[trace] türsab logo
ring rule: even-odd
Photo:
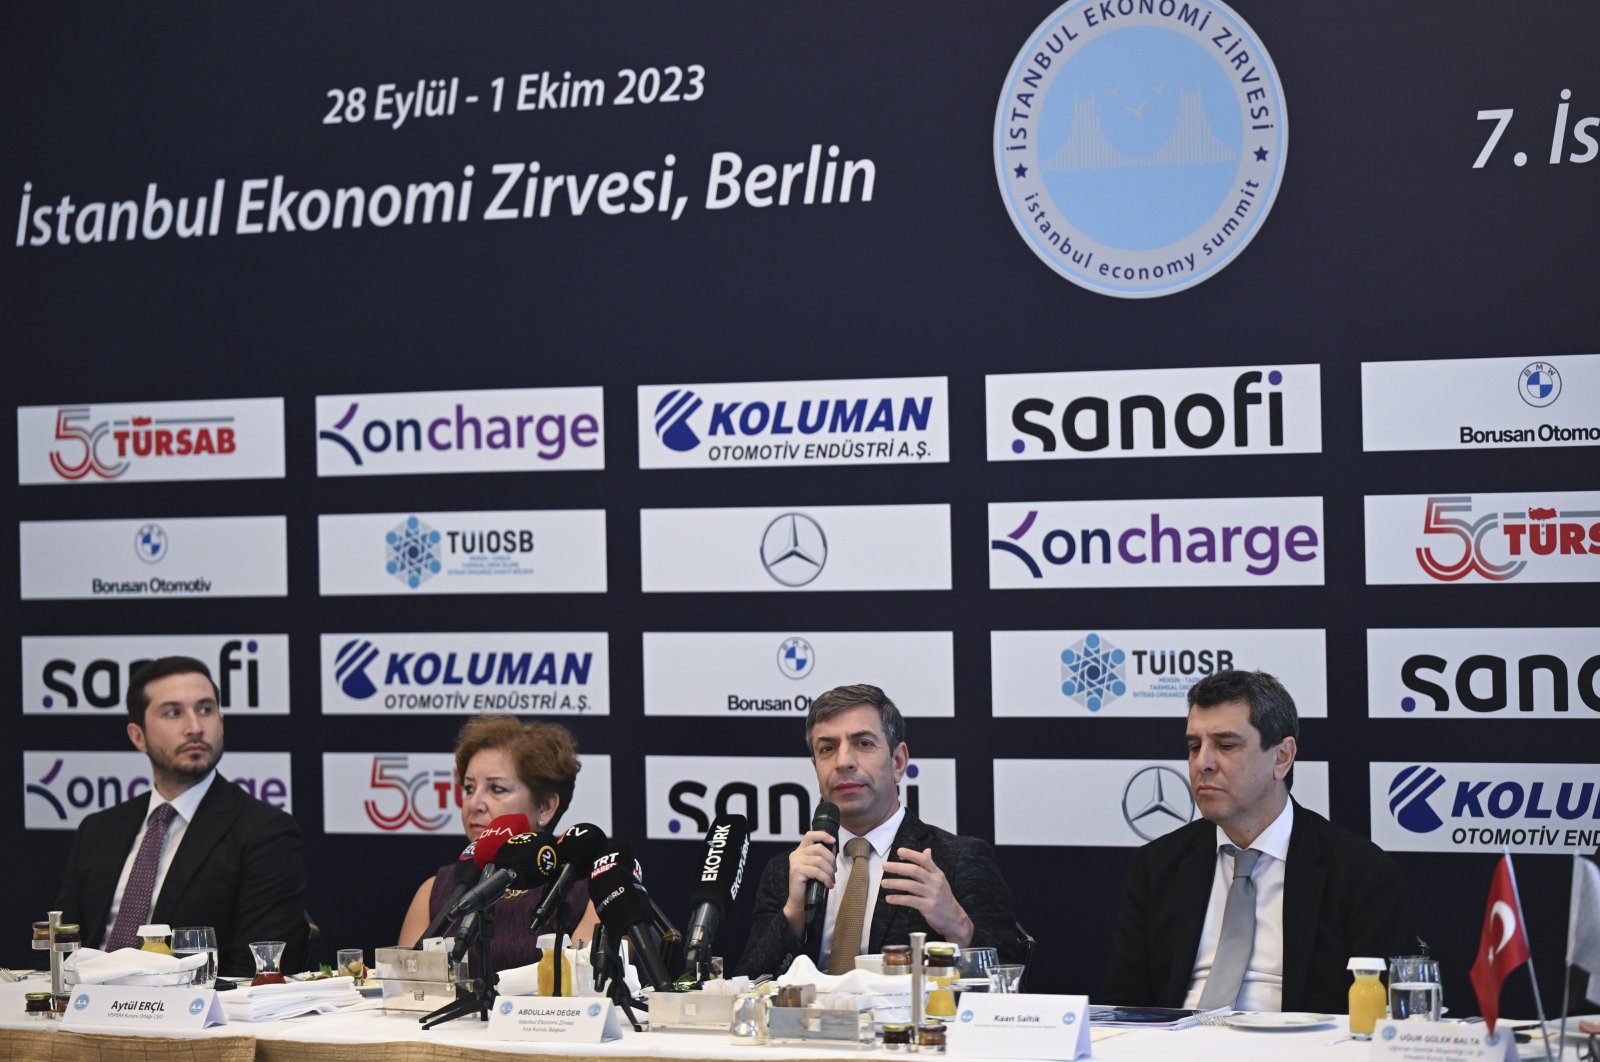
[[[172,480],[280,478],[284,475],[282,398],[190,402],[111,403],[18,408],[18,463],[20,484],[138,482]]]
[[[1365,498],[1368,583],[1436,583],[1571,582],[1600,580],[1600,492],[1552,492],[1411,496],[1393,494]]]

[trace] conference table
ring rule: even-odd
[[[160,1036],[65,1026],[61,1021],[30,1021],[23,1018],[24,993],[40,989],[37,975],[21,982],[0,984],[0,1060],[51,1062],[82,1059],[112,1062],[349,1062],[356,1058],[386,1062],[460,1062],[494,1056],[543,1055],[600,1062],[642,1062],[647,1059],[690,1060],[694,1062],[843,1062],[850,1059],[904,1059],[882,1049],[800,1044],[733,1045],[721,1030],[659,1030],[636,1033],[625,1027],[621,1039],[602,1044],[522,1043],[491,1039],[486,1024],[467,1017],[424,1032],[415,1014],[362,1010],[267,1022],[233,1022],[188,1034]],[[1134,1062],[1253,1062],[1257,1060],[1357,1061],[1368,1058],[1370,1043],[1348,1039],[1343,1021],[1297,1031],[1252,1031],[1223,1027],[1195,1027],[1179,1030],[1095,1029],[1092,1053],[1095,1059]],[[1576,1042],[1569,1036],[1565,1060],[1576,1059]],[[1524,1048],[1523,1058],[1544,1057],[1531,1051]]]

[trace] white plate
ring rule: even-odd
[[[1300,1030],[1335,1023],[1338,1019],[1336,1015],[1302,1012],[1243,1012],[1230,1015],[1222,1019],[1227,1025],[1235,1028],[1264,1031]]]

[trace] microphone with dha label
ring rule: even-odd
[[[599,827],[589,823],[581,823],[570,827],[562,833],[551,854],[553,861],[546,876],[554,875],[554,879],[532,915],[528,929],[530,933],[537,934],[543,932],[552,916],[556,913],[573,883],[589,874],[595,859],[605,851],[608,841],[606,834]],[[564,933],[570,927],[559,927]]]
[[[650,899],[638,877],[636,862],[627,844],[612,848],[595,861],[590,879],[589,894],[609,938],[615,942],[625,937],[631,942],[632,950],[647,983],[659,991],[669,991],[673,988],[662,959],[650,939],[648,931],[653,928],[655,917]]]
[[[516,870],[498,868],[495,863],[499,853],[510,839],[528,832],[531,825],[527,816],[521,813],[497,817],[482,833],[472,845],[474,863],[485,871],[481,879],[445,911],[452,920],[481,911],[498,900],[516,879]]]
[[[805,894],[805,923],[809,928],[816,919],[818,926],[827,901],[828,889],[820,880],[813,879],[807,883]],[[811,831],[824,831],[837,839],[840,823],[840,813],[837,805],[829,801],[823,801],[816,807],[811,825]]]
[[[749,848],[749,827],[744,815],[728,814],[719,817],[712,823],[690,892],[692,908],[684,957],[686,978],[698,981],[709,971],[711,948],[722,918],[732,906],[741,884]]]

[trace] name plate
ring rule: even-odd
[[[622,1035],[615,1007],[610,1000],[578,997],[499,996],[492,1007],[488,1032],[491,1039],[595,1044],[617,1039]]]
[[[1070,1060],[1090,1055],[1090,1031],[1087,996],[1077,995],[1009,994],[967,993],[962,995],[956,1017],[947,1023],[948,1053],[954,1055],[983,1058]]]
[[[1375,1028],[1369,1060],[1399,1062],[1514,1062],[1518,1057],[1513,1031],[1502,1022],[1491,1035],[1485,1024],[1406,1020],[1402,1021],[1380,1021]]]
[[[109,1027],[153,1032],[192,1031],[227,1023],[214,989],[191,987],[144,987],[101,985],[79,985],[73,989],[63,1019],[66,1025]]]

